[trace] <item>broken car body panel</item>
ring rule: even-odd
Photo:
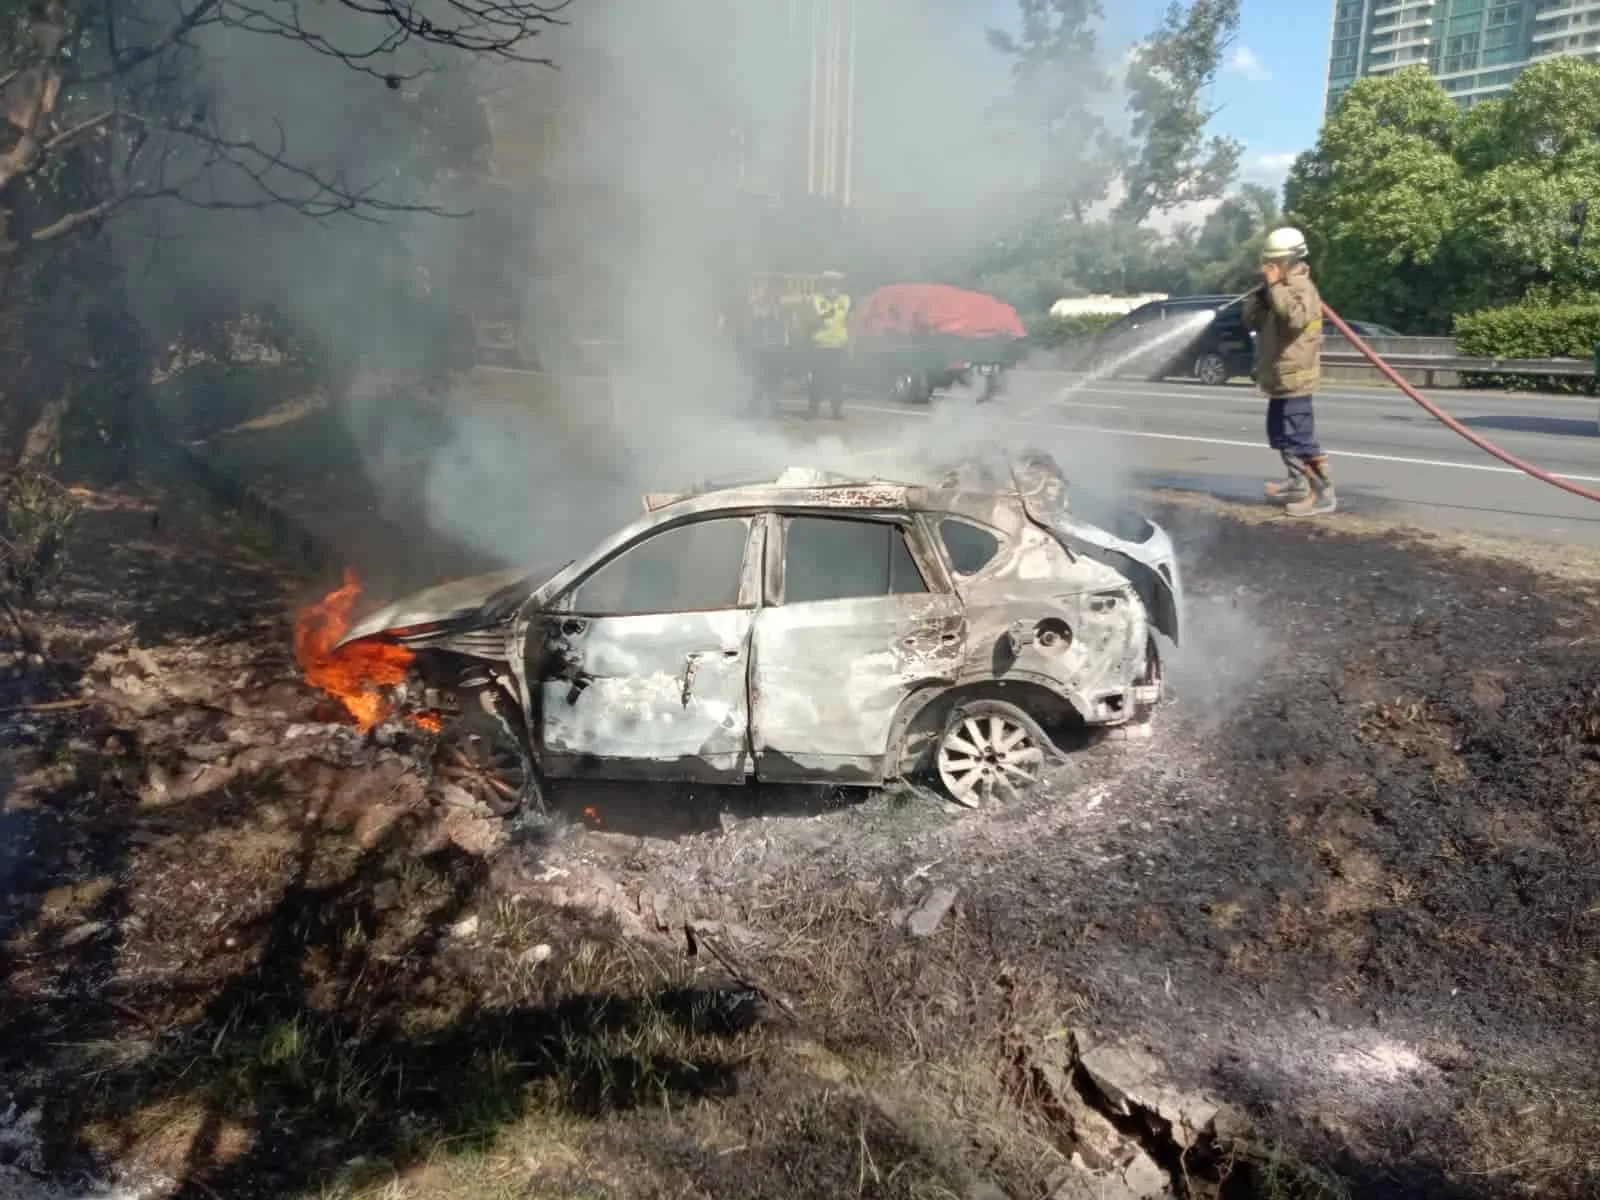
[[[650,497],[642,517],[542,583],[523,575],[524,599],[512,614],[505,590],[495,593],[499,654],[523,713],[529,749],[545,774],[731,781],[750,779],[873,784],[897,773],[916,714],[946,710],[967,695],[1009,699],[1046,722],[1073,716],[1092,725],[1130,721],[1160,697],[1152,626],[1177,641],[1182,592],[1170,542],[1157,525],[1139,520],[1137,542],[1078,519],[1066,506],[1066,480],[1050,460],[1034,455],[1021,461],[966,461],[922,484],[791,471],[776,481]],[[385,609],[411,622],[442,609],[437,590]],[[374,616],[361,624],[362,636],[402,636]],[[478,579],[445,594],[459,614],[459,602]]]
[[[774,514],[769,523],[764,605],[757,618],[751,687],[757,777],[772,781],[806,781],[820,778],[874,782],[881,779],[895,721],[907,696],[933,685],[955,684],[967,655],[967,613],[937,557],[922,540],[922,529],[905,514],[860,512],[850,521],[817,517],[804,511]],[[881,542],[884,594],[863,594],[868,578],[829,580],[819,589],[815,570],[851,541]],[[864,566],[877,569],[876,557]]]
[[[512,591],[518,607],[527,594],[554,573],[553,569],[514,568],[471,577],[424,589],[378,609],[352,625],[336,645],[341,646],[381,634],[398,635],[405,631],[416,630],[420,636],[428,626],[454,623],[480,615],[508,590]]]

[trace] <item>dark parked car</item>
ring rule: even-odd
[[[1191,296],[1149,302],[1131,311],[1097,335],[1088,349],[1084,364],[1089,370],[1108,375],[1135,374],[1151,380],[1175,376],[1191,377],[1209,384],[1221,384],[1232,378],[1251,375],[1254,367],[1254,337],[1244,325],[1241,306],[1231,296]],[[1202,313],[1214,314],[1209,323],[1201,323]]]

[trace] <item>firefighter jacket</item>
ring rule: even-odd
[[[1270,398],[1313,394],[1320,382],[1323,333],[1322,304],[1306,263],[1298,263],[1290,267],[1279,282],[1269,287],[1264,284],[1250,293],[1243,303],[1243,317],[1247,326],[1256,333],[1255,378],[1260,389]]]

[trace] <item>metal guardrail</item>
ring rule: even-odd
[[[1459,374],[1536,376],[1595,377],[1595,365],[1592,360],[1564,357],[1515,359],[1430,353],[1392,353],[1374,346],[1382,358],[1396,369]],[[1364,355],[1354,349],[1346,350],[1323,350],[1323,362],[1331,366],[1370,366]]]

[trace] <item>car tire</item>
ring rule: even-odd
[[[1142,686],[1157,685],[1165,694],[1165,680],[1162,659],[1155,639],[1152,635],[1147,642],[1146,665],[1137,683]],[[1140,725],[1149,725],[1153,719],[1156,703],[1141,703],[1136,706],[1129,724]]]
[[[511,817],[529,807],[543,811],[544,795],[538,771],[524,741],[491,692],[486,690],[461,694],[461,710],[450,718],[438,735],[429,789],[435,801],[462,803],[462,795],[497,817]]]
[[[954,802],[970,808],[988,808],[1003,800],[1020,801],[1040,784],[1046,763],[1059,755],[1053,743],[1031,716],[1014,705],[999,700],[977,699],[956,704],[949,713],[934,749],[933,764],[943,791]]]
[[[924,375],[918,372],[904,372],[896,376],[893,387],[895,398],[902,402],[917,405],[925,405],[931,403],[932,389]]]
[[[1214,352],[1207,352],[1198,356],[1193,365],[1191,373],[1202,384],[1217,386],[1225,384],[1229,377],[1226,362],[1222,356]]]

